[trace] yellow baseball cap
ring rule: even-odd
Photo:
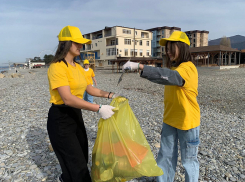
[[[85,64],[89,64],[89,62],[86,58],[83,63],[85,66]]]
[[[181,31],[174,31],[170,36],[169,38],[162,38],[159,43],[161,46],[165,46],[168,40],[169,41],[178,41],[183,42],[190,46],[190,42],[189,39],[185,33]]]
[[[60,32],[58,36],[59,41],[71,41],[82,44],[91,44],[92,41],[88,39],[83,38],[83,37],[78,27],[71,26],[67,25],[69,26],[64,27]]]

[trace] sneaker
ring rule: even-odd
[[[57,180],[57,182],[63,182],[63,181],[61,177],[61,175],[60,175]]]

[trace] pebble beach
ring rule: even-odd
[[[0,79],[0,172],[0,181],[7,182],[39,182],[43,181],[54,182],[61,173],[59,164],[50,144],[46,128],[48,111],[50,107],[49,98],[49,88],[47,76],[47,68],[40,68],[38,69],[26,70],[20,69],[16,78],[10,77],[14,70],[4,73],[5,77]],[[199,182],[219,182],[232,181],[245,182],[245,68],[220,70],[200,67],[198,68],[199,76],[198,101],[201,111],[201,121],[200,138],[201,142],[198,154],[200,169]],[[136,73],[129,73],[125,74],[121,83],[116,86],[121,73],[114,73],[110,70],[96,70],[95,73],[99,89],[124,94],[129,100],[130,106],[139,122],[153,153],[156,159],[160,144],[160,136],[162,125],[164,107],[163,102],[164,86],[152,83],[142,78]],[[88,136],[90,157],[89,164],[91,168],[92,160],[91,155],[97,132],[97,124],[99,120],[99,115],[93,112],[82,110],[84,120]],[[180,157],[179,157],[175,181],[180,182],[184,181],[184,170],[180,162]],[[140,178],[131,180],[131,182],[155,182],[155,177],[142,177]],[[94,102],[98,104],[110,104],[111,100],[103,98],[94,98]]]

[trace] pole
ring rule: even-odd
[[[135,56],[135,27],[134,29],[134,58]]]
[[[240,66],[240,61],[241,53],[239,53],[239,64]]]

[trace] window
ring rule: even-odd
[[[116,55],[116,48],[109,48],[107,49],[106,50],[106,54],[107,56],[111,56]]]
[[[148,42],[147,40],[146,45],[149,46],[149,41]]]
[[[131,30],[123,29],[123,33],[126,34],[131,34]]]
[[[164,30],[162,30],[162,35],[164,35]]]
[[[116,63],[114,62],[112,63],[109,59],[108,61],[108,65],[114,65]]]
[[[195,44],[193,44],[193,47],[195,47]]]
[[[147,32],[146,34],[146,38],[149,38],[149,34]]]
[[[144,38],[144,34],[145,33],[141,32],[141,38]]]
[[[137,56],[137,52],[138,52],[136,48],[135,50],[135,56]]]
[[[131,39],[124,39],[125,46],[126,45],[131,45]]]
[[[141,40],[139,41],[139,45],[143,46],[142,45],[144,44],[142,44],[142,40]]]
[[[128,49],[125,49],[125,56],[128,56]]]
[[[195,37],[195,34],[192,35]]]
[[[116,45],[116,40],[111,40],[111,45]]]
[[[131,49],[130,52],[130,56],[133,56],[134,54],[134,49]]]
[[[97,43],[95,43],[96,48],[97,47]]]
[[[192,40],[195,42],[195,39]]]
[[[140,56],[143,56],[143,51],[144,50],[140,49]]]
[[[137,31],[135,31],[135,35],[137,35]]]
[[[118,55],[118,49],[116,49],[116,55]]]
[[[150,56],[149,53],[151,52],[148,50],[147,49],[146,56]]]

